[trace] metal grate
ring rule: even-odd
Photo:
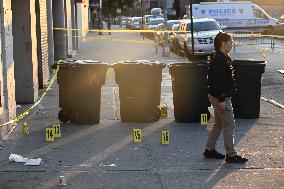
[[[213,42],[213,37],[208,37],[204,38],[197,38],[197,39],[200,45],[201,44],[212,44]]]

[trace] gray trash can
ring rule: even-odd
[[[211,105],[208,99],[207,80],[207,75],[209,63],[205,62],[194,62],[192,63],[176,63],[168,65],[172,79],[173,100],[174,106],[174,114],[176,122],[200,122],[201,114],[207,114],[210,119],[210,114],[207,107]]]
[[[60,66],[57,81],[59,85],[59,106],[61,109],[58,115],[59,120],[63,122],[70,121],[74,123],[85,124],[95,124],[99,123],[100,117],[100,109],[101,87],[105,82],[105,78],[106,72],[108,68],[108,64],[106,64],[96,61],[76,60],[78,61],[64,61]]]
[[[162,74],[162,69],[166,66],[160,62],[144,61],[124,61],[114,64],[113,66],[115,73],[115,78],[116,82],[119,86],[120,111],[121,121],[126,122],[136,122],[140,123],[147,122],[151,122],[159,120],[160,116],[160,111],[159,107],[160,103],[161,88]]]
[[[235,118],[250,118],[250,119],[259,117],[260,109],[261,85],[261,81],[262,75],[265,71],[266,61],[244,60],[234,60],[233,63],[234,70],[234,74],[237,86],[237,93],[233,96],[232,100],[233,110]]]

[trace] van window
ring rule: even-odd
[[[204,31],[216,30],[220,30],[220,28],[216,22],[214,21],[207,21],[205,22],[195,22],[193,25],[193,29],[195,32]],[[186,30],[189,31],[191,30],[191,24],[189,23],[188,22]]]
[[[253,13],[255,17],[260,18],[266,19],[267,17],[261,10],[257,9],[253,9]]]

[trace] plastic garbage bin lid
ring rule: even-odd
[[[76,63],[81,64],[90,64],[101,63],[103,62],[91,60],[76,60],[75,64]]]
[[[66,68],[70,68],[81,67],[88,68],[91,67],[89,68],[99,67],[97,66],[101,67],[105,67],[109,66],[108,64],[103,62],[91,60],[66,60],[68,61],[64,61],[61,63],[61,67],[62,66]]]
[[[263,65],[261,66],[265,65],[264,66],[266,65],[266,61],[256,60],[251,59],[247,60],[233,60],[233,65],[238,65],[242,66],[243,65],[254,66]]]
[[[208,62],[204,61],[204,62],[199,61],[197,62],[186,63],[184,62],[177,62],[169,64],[168,67],[173,69],[178,68],[176,69],[181,68],[190,68],[202,66],[207,67],[209,66]]]
[[[165,64],[158,61],[141,60],[125,60],[127,61],[122,61],[114,64],[113,66],[122,66],[127,65],[127,67],[131,66],[135,66],[135,67],[139,66],[144,67],[163,67],[161,68],[165,67]]]

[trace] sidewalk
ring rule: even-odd
[[[238,152],[250,160],[244,165],[227,164],[222,160],[205,160],[202,155],[211,124],[206,127],[197,124],[183,124],[174,122],[170,75],[167,69],[163,69],[162,95],[170,105],[169,112],[169,118],[146,124],[124,123],[120,122],[119,108],[118,87],[114,81],[114,73],[108,75],[106,83],[102,88],[101,111],[101,120],[99,125],[78,125],[70,123],[61,124],[62,138],[55,138],[54,142],[45,142],[45,129],[59,122],[57,118],[58,109],[58,85],[55,83],[39,107],[38,113],[29,121],[30,129],[30,136],[22,136],[20,124],[2,145],[3,149],[0,149],[0,189],[13,188],[109,188],[142,188],[156,189],[215,188],[284,188],[284,160],[283,155],[284,111],[266,102],[261,101],[261,118],[252,120],[236,119],[235,144]],[[111,63],[122,60],[147,59],[164,61],[185,61],[180,57],[174,55],[170,58],[161,57],[161,46],[158,55],[155,54],[154,46],[149,44],[131,44],[88,39],[79,53],[76,59],[92,59]],[[30,158],[43,158],[41,166],[25,166],[21,163],[10,162],[8,158],[11,152]],[[132,143],[132,131],[135,127],[142,129],[143,141],[139,143]],[[170,131],[170,145],[160,145],[160,134],[162,130]],[[65,176],[67,185],[62,187],[58,185],[59,176]],[[217,150],[224,153],[224,149],[221,135]],[[141,39],[138,34],[127,34],[131,39]],[[113,37],[125,37],[121,34],[113,34]]]

